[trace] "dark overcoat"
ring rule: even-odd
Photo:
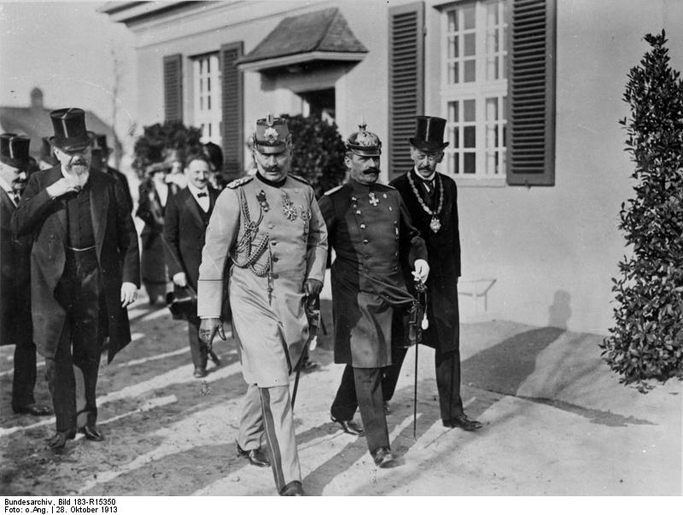
[[[167,267],[171,278],[176,274],[182,272],[186,274],[189,286],[196,292],[200,266],[202,257],[202,250],[204,246],[206,229],[218,195],[217,191],[209,186],[208,191],[210,204],[209,211],[205,214],[188,188],[181,190],[168,201],[165,212],[164,235],[167,245],[165,245]]]
[[[429,259],[430,272],[427,282],[427,295],[428,299],[427,312],[429,327],[423,334],[422,343],[436,349],[440,352],[449,352],[459,348],[459,330],[458,279],[461,274],[461,254],[457,200],[457,186],[451,178],[436,172],[443,188],[443,205],[438,217],[442,227],[435,233],[430,227],[432,216],[427,213],[420,204],[408,180],[408,174],[402,175],[389,183],[399,191],[415,225],[426,242]],[[419,194],[425,198],[425,190],[415,171],[411,170],[413,181]],[[432,206],[427,206],[434,212],[439,206],[439,190],[437,186],[434,196]],[[409,263],[403,262],[404,277],[410,277]],[[413,281],[407,281],[412,291]]]
[[[118,170],[112,167],[107,166],[106,173],[114,177],[121,185],[125,195],[130,207],[129,208],[132,212],[133,206],[133,201],[128,180],[125,174]]]
[[[62,197],[51,199],[45,189],[63,177],[60,165],[32,174],[19,206],[12,218],[12,229],[17,236],[30,235],[32,240],[31,263],[31,301],[34,339],[38,352],[46,358],[54,358],[59,340],[66,318],[66,312],[55,297],[55,290],[64,272],[66,258],[67,232],[67,220],[66,203]],[[128,282],[140,286],[140,272],[137,236],[131,215],[127,208],[125,194],[115,179],[103,173],[91,169],[88,181],[92,219],[99,270],[104,292],[108,323],[105,330],[109,338],[109,361],[131,340],[127,310],[121,306],[121,283]]]
[[[0,345],[21,345],[31,341],[32,333],[30,311],[30,268],[29,259],[31,248],[29,238],[16,238],[11,231],[11,219],[16,207],[4,189],[0,187],[0,339]]]
[[[360,368],[376,368],[391,365],[392,318],[394,309],[411,304],[413,298],[407,291],[399,260],[399,248],[407,249],[406,257],[411,267],[416,259],[427,259],[426,245],[415,228],[397,190],[384,184],[363,185],[352,179],[345,184],[324,194],[319,203],[327,228],[329,241],[336,254],[331,275],[335,340],[334,357],[336,363],[344,363]]]
[[[140,184],[138,205],[136,216],[143,220],[145,224],[141,232],[141,261],[142,279],[146,287],[164,285],[160,293],[165,293],[165,285],[168,280],[168,274],[165,261],[164,246],[162,238],[165,219],[165,212],[169,202],[180,189],[173,183],[168,183],[168,195],[165,206],[161,204],[161,200],[152,180],[148,179]]]

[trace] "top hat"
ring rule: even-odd
[[[443,118],[427,116],[418,116],[416,119],[416,125],[415,136],[409,139],[410,143],[416,148],[424,152],[434,152],[441,151],[449,145],[449,142],[443,142],[443,135],[445,126],[447,121]]]
[[[28,167],[30,163],[29,149],[30,141],[29,137],[17,135],[12,133],[5,133],[0,135],[0,162],[12,167],[19,169],[24,169]]]
[[[381,155],[381,141],[377,135],[366,130],[366,125],[363,119],[359,127],[359,131],[352,133],[349,137],[346,143],[347,150],[364,157],[377,157]]]
[[[52,111],[50,115],[54,131],[54,136],[49,139],[52,145],[64,151],[69,152],[81,150],[89,146],[92,142],[94,134],[87,131],[85,121],[85,112],[79,108],[65,108]]]
[[[256,125],[256,131],[253,137],[255,150],[263,154],[277,154],[285,151],[289,142],[291,141],[291,136],[285,119],[281,118],[274,118],[270,113],[267,118],[257,120]]]
[[[93,150],[98,149],[101,151],[102,155],[107,156],[111,153],[111,148],[108,147],[107,142],[107,136],[104,134],[96,134],[89,131],[89,135],[92,137],[93,145]]]
[[[44,161],[52,166],[56,166],[58,164],[58,160],[54,155],[52,151],[52,147],[48,138],[44,137],[42,139],[42,144],[39,157],[40,161]]]

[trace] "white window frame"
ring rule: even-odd
[[[445,140],[451,143],[446,149],[441,171],[454,178],[458,184],[504,186],[506,182],[506,160],[507,155],[504,139],[504,134],[507,124],[506,105],[508,92],[507,63],[509,52],[507,34],[510,28],[507,16],[510,7],[505,0],[474,0],[456,3],[443,9],[441,15],[441,111],[447,119]],[[449,63],[462,61],[464,50],[464,41],[461,20],[455,33],[449,33],[449,12],[474,6],[475,19],[475,82],[464,82],[464,65],[460,63],[460,83],[450,84]],[[475,100],[475,173],[464,173],[464,160],[463,151],[464,136],[463,125],[471,125],[466,122],[462,123],[464,100]],[[498,10],[498,23],[496,30],[498,34],[499,48],[487,53],[487,36],[486,23],[487,9],[488,5],[496,5]],[[498,117],[493,123],[487,123],[487,100],[491,98],[496,98]],[[459,36],[460,59],[449,56],[451,38],[454,34]],[[487,66],[491,72],[489,56],[498,57],[497,68],[498,78],[486,80]],[[460,121],[451,120],[450,102],[459,102]],[[487,136],[496,138],[496,145],[487,148],[486,141]],[[458,156],[460,165],[459,173],[455,173],[454,156]],[[452,141],[456,127],[459,141]],[[491,152],[496,156],[495,162],[491,160]]]
[[[222,132],[221,128],[222,114],[222,97],[221,93],[222,81],[222,76],[220,65],[219,52],[194,57],[192,61],[194,121],[193,125],[201,130],[203,143],[212,142],[222,146]]]

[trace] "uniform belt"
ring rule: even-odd
[[[94,249],[95,249],[95,245],[92,245],[92,246],[84,248],[75,248],[67,246],[66,249],[70,251],[77,252],[81,252],[88,251]]]

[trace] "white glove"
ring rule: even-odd
[[[418,280],[424,283],[426,283],[429,273],[430,269],[428,264],[424,259],[419,259],[415,261],[414,266],[415,268],[412,274],[416,281]]]
[[[178,273],[174,274],[172,279],[174,284],[178,286],[179,287],[183,288],[187,286],[187,280],[186,275],[183,271]]]

